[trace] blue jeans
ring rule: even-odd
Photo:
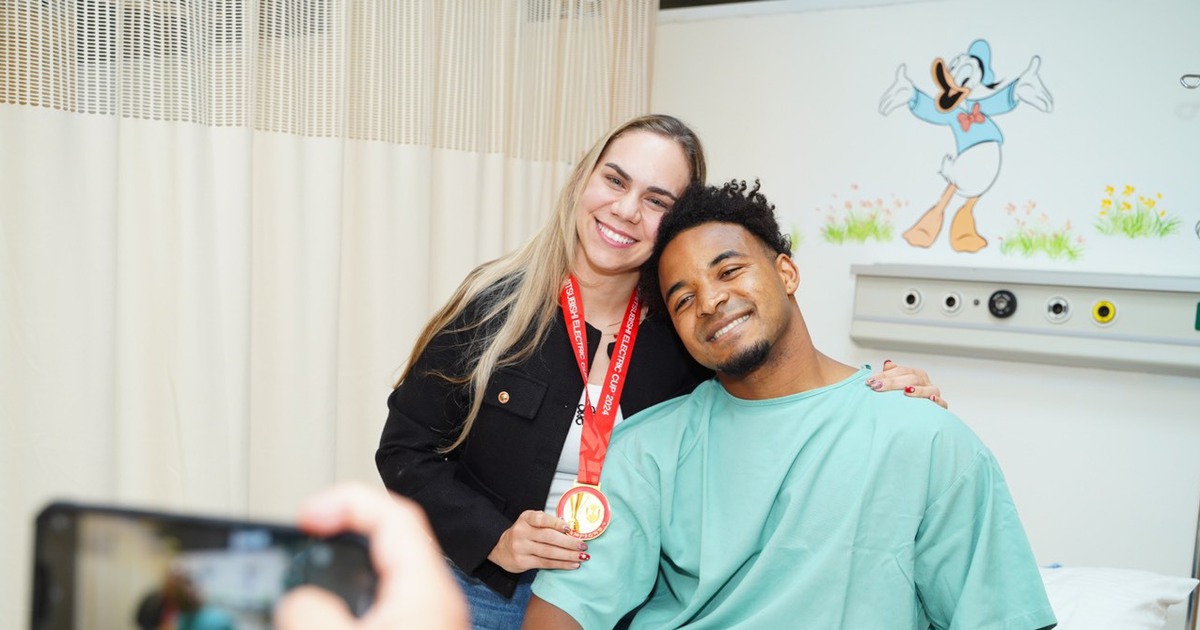
[[[531,584],[537,572],[536,570],[528,571],[521,575],[512,599],[506,598],[496,592],[479,580],[466,574],[452,563],[449,564],[460,587],[466,596],[469,603],[473,630],[519,630],[522,624],[526,608],[531,596]]]

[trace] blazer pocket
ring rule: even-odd
[[[455,476],[457,480],[471,488],[492,502],[492,503],[500,512],[504,512],[507,506],[507,500],[502,496],[491,489],[488,485],[484,483],[464,464],[461,462],[457,468]]]
[[[490,380],[485,395],[484,404],[490,407],[508,412],[529,420],[534,419],[546,395],[548,385],[512,369],[503,369],[496,372]]]

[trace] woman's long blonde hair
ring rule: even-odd
[[[553,214],[541,230],[514,252],[475,268],[424,328],[413,348],[396,388],[409,376],[418,359],[440,332],[463,332],[478,329],[469,347],[464,349],[463,373],[436,372],[435,375],[455,384],[468,384],[470,393],[470,407],[457,436],[442,452],[452,451],[465,442],[479,413],[490,377],[498,369],[523,362],[534,353],[543,340],[556,316],[562,283],[573,266],[576,244],[575,210],[589,177],[610,143],[625,133],[638,130],[652,132],[676,142],[687,156],[693,182],[705,182],[706,166],[702,147],[696,134],[680,120],[667,115],[649,115],[629,120],[601,137],[575,166],[556,203]],[[446,330],[470,304],[479,314],[460,329]],[[497,318],[501,323],[497,326],[492,320]]]

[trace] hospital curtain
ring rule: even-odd
[[[656,1],[649,0],[5,0],[0,9],[0,570],[0,627],[24,624],[33,514],[51,496],[288,519],[301,498],[337,479],[378,480],[372,459],[392,385],[420,326],[471,267],[517,246],[543,221],[570,165],[605,128],[646,110]]]

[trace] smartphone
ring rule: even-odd
[[[322,587],[341,597],[356,616],[361,616],[372,603],[377,579],[370,560],[367,540],[353,533],[324,538],[314,537],[288,525],[172,513],[115,506],[56,501],[36,515],[32,618],[32,630],[144,629],[187,628],[254,630],[271,628],[273,607],[284,593],[303,583]]]

